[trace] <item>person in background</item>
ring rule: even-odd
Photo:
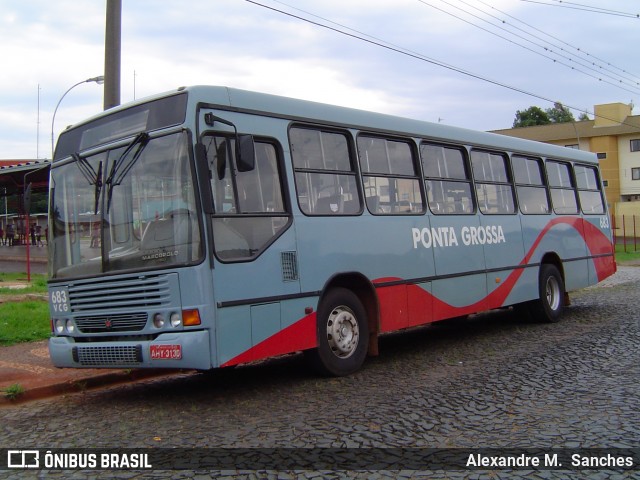
[[[36,239],[37,246],[41,247],[44,246],[42,239],[42,228],[40,225],[36,225],[35,227],[35,231]]]
[[[100,247],[100,226],[99,222],[94,222],[91,233],[91,239],[90,248],[96,248]]]
[[[6,235],[6,239],[7,243],[9,246],[13,246],[14,244],[15,229],[13,224],[8,224],[6,228],[7,228]]]

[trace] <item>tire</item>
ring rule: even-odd
[[[543,264],[540,269],[539,278],[539,300],[532,302],[532,313],[535,318],[548,323],[555,323],[560,320],[564,306],[565,288],[563,279],[557,267],[551,264]]]
[[[365,309],[356,295],[352,292],[344,288],[336,288],[329,291],[318,308],[317,317],[317,330],[318,348],[305,352],[313,368],[321,374],[329,376],[345,376],[353,373],[359,369],[363,363],[368,349],[369,331]]]

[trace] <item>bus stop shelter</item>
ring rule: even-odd
[[[19,163],[12,165],[0,165],[0,196],[23,194],[26,186],[31,182],[33,190],[37,189],[42,192],[48,191],[50,160],[42,160],[40,161],[26,161],[23,163]]]
[[[32,260],[46,260],[44,249],[40,252],[30,251],[30,228],[35,223],[39,231],[43,233],[47,230],[47,218],[45,213],[34,214],[28,210],[29,198],[34,194],[44,194],[48,193],[49,181],[50,161],[27,161],[8,166],[0,166],[0,226],[3,231],[2,245],[7,247],[11,246],[16,248],[3,248],[0,257],[6,256],[12,260],[25,260],[27,273],[30,274],[30,264]],[[9,246],[7,237],[7,225],[11,225],[15,237]],[[33,258],[35,253],[40,254],[35,256],[44,258]]]
[[[0,204],[0,218],[2,218],[1,226],[6,226],[9,215],[9,210],[11,210],[13,216],[26,214],[25,193],[44,193],[48,192],[49,180],[50,161],[33,161],[7,166],[0,166],[0,198],[2,201]]]

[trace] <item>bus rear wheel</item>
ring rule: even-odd
[[[559,321],[561,317],[564,304],[565,291],[564,282],[558,269],[555,265],[549,264],[543,264],[540,269],[539,278],[539,300],[532,302],[533,312],[534,317],[550,323],[554,323]]]
[[[305,352],[313,368],[323,375],[336,376],[344,376],[355,372],[361,367],[367,354],[369,333],[366,312],[361,302],[355,294],[349,290],[342,288],[335,288],[328,292],[321,302],[317,314],[317,328],[318,348]]]

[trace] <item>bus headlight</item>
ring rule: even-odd
[[[58,334],[62,334],[64,331],[64,321],[61,319],[55,319],[54,325],[55,327],[55,332]]]
[[[161,328],[165,325],[165,320],[164,316],[160,313],[156,313],[153,318],[153,323],[156,328]]]
[[[67,319],[69,320],[66,320],[66,329],[68,333],[74,333],[75,329],[75,326],[72,320],[71,319]]]
[[[172,327],[179,327],[182,323],[182,318],[179,312],[172,312],[170,316],[170,323]]]

